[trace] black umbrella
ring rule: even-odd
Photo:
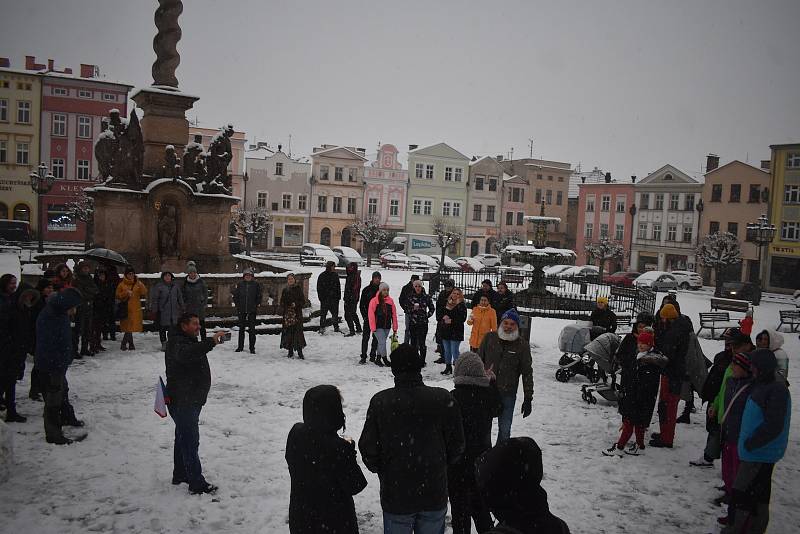
[[[88,258],[92,258],[101,262],[108,262],[123,265],[127,265],[128,261],[120,254],[112,250],[104,248],[95,248],[85,252],[83,255]]]

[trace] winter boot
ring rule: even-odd
[[[387,357],[384,356],[383,358],[383,362],[384,366],[389,367],[390,367],[391,362],[390,361]]]
[[[102,335],[102,340],[108,340],[108,334],[107,332],[103,332]]]
[[[436,360],[433,362],[437,364],[441,364],[445,363],[445,360],[443,356],[441,356]]]
[[[243,352],[243,347],[237,347],[235,350],[235,352]]]
[[[293,358],[294,354],[294,353],[293,349],[289,349],[287,356],[287,358]]]
[[[126,351],[128,350],[127,346],[127,342],[123,337],[120,348],[122,351]]]
[[[344,335],[344,337],[352,337],[356,335],[356,331],[351,329],[349,333]]]
[[[49,437],[46,438],[47,443],[51,444],[62,445],[69,445],[74,441],[62,435],[51,438]]]
[[[297,354],[298,359],[303,360],[304,360],[304,357],[302,349],[298,349]]]
[[[683,412],[676,420],[677,423],[687,424],[691,424],[690,417],[691,409],[687,407]]]
[[[711,468],[715,465],[713,459],[708,459],[705,454],[696,460],[693,460],[689,462],[691,466],[698,467]]]
[[[440,373],[443,375],[451,375],[452,373],[452,368],[451,364],[446,364],[446,365],[445,369]]]
[[[652,437],[649,443],[650,446],[656,448],[669,448],[669,449],[673,448],[673,444],[664,442],[659,434],[655,433]]]
[[[208,494],[212,494],[217,491],[218,487],[208,483],[205,484],[205,485],[198,488],[190,489],[190,493],[193,495]]]
[[[359,362],[359,364],[363,365],[366,364],[367,357],[365,356],[367,355],[361,355]]]
[[[639,456],[644,454],[645,446],[640,446],[635,443],[633,443],[627,447],[624,452],[628,455],[635,456]]]
[[[621,457],[624,455],[624,450],[619,447],[617,443],[613,443],[611,447],[602,451],[602,454],[605,456],[614,457],[612,456]]]
[[[116,341],[116,332],[114,331],[113,330],[110,334],[110,338],[112,341]]]
[[[383,367],[383,363],[380,356],[376,356],[373,360],[371,357],[371,361],[373,361],[377,366],[382,367]]]
[[[27,418],[17,413],[14,408],[8,410],[5,420],[6,423],[23,423],[27,421]]]
[[[251,354],[256,354],[256,351],[254,347],[251,347],[249,350]]]

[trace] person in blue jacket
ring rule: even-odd
[[[738,454],[741,461],[734,484],[731,506],[732,515],[724,533],[745,533],[752,534],[765,532],[769,521],[769,510],[772,476],[775,464],[783,457],[786,450],[790,425],[791,401],[790,394],[783,380],[776,380],[777,360],[773,352],[767,349],[757,349],[750,354],[751,370],[754,380],[742,416],[738,444]]]

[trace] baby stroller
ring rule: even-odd
[[[611,384],[607,383],[605,379],[603,384],[584,385],[581,387],[582,399],[589,404],[596,404],[597,400],[593,393],[598,394],[609,402],[615,402],[619,400],[620,387],[615,379],[618,368],[615,356],[621,342],[620,337],[613,333],[603,333],[585,346],[585,356],[595,363],[600,371],[611,375]]]
[[[562,353],[559,363],[559,368],[556,372],[555,376],[558,381],[565,383],[578,374],[586,376],[591,382],[596,383],[602,378],[602,374],[594,367],[594,363],[585,353],[585,348],[590,341],[606,330],[602,328],[594,327],[590,321],[577,321],[576,323],[565,326],[559,336],[559,348]]]

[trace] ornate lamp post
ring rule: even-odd
[[[37,250],[40,254],[44,252],[43,241],[44,226],[42,222],[43,217],[42,202],[42,196],[48,193],[53,187],[55,179],[54,175],[50,172],[46,164],[42,161],[36,171],[31,172],[29,176],[33,192],[37,194],[38,238],[38,246]]]
[[[701,197],[695,206],[697,213],[697,233],[694,237],[695,240],[695,244],[698,244],[701,230],[701,224],[702,214],[704,210],[704,203],[702,197]],[[695,265],[693,271],[697,272],[698,263],[696,258],[695,260]]]
[[[636,225],[636,215],[638,210],[634,202],[630,207],[628,211],[631,217],[631,226],[629,238],[628,259],[628,269],[632,271],[633,270],[632,261],[632,244],[634,232],[638,231],[637,230]]]
[[[776,233],[776,226],[770,223],[766,215],[762,214],[754,223],[748,223],[746,227],[746,232],[747,240],[757,245],[758,249],[759,275],[757,283],[760,294],[761,286],[761,282],[763,270],[762,252],[762,248],[772,242]]]

